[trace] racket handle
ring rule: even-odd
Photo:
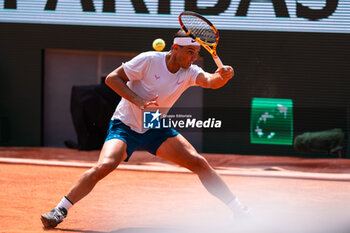
[[[219,69],[223,68],[223,64],[219,57],[217,56],[213,56],[213,58],[216,64]]]

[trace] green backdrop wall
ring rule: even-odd
[[[244,31],[220,31],[221,38],[218,48],[219,55],[224,63],[232,65],[235,69],[235,78],[226,86],[218,90],[204,90],[204,113],[209,114],[217,113],[226,125],[222,131],[206,131],[203,138],[204,152],[236,153],[243,154],[274,154],[304,156],[296,153],[292,146],[273,146],[250,144],[249,139],[250,115],[250,105],[253,97],[279,98],[292,99],[294,104],[294,123],[295,135],[302,132],[322,130],[337,127],[346,130],[349,122],[348,111],[350,96],[349,64],[350,56],[350,34]],[[171,38],[177,29],[127,28],[92,26],[75,26],[32,24],[0,23],[0,115],[2,130],[0,141],[0,146],[42,146],[42,133],[43,51],[48,48],[61,49],[140,52],[151,50],[151,44],[154,38],[163,38],[167,43],[166,49],[170,49]],[[215,71],[215,64],[207,52],[200,52],[204,58],[204,66],[207,71]]]

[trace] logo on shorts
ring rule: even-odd
[[[161,114],[158,109],[156,112],[152,111],[153,112],[147,111],[143,112],[143,128],[146,129],[157,129],[161,128]]]

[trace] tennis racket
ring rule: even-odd
[[[217,30],[213,24],[207,19],[199,14],[195,12],[189,11],[183,11],[179,16],[179,21],[180,25],[185,32],[207,50],[212,56],[218,68],[222,68],[223,64],[217,54],[216,49],[219,39],[219,35]]]

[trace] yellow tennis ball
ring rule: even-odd
[[[154,40],[152,45],[154,49],[154,50],[158,51],[162,51],[165,47],[165,41],[162,39],[159,38]]]

